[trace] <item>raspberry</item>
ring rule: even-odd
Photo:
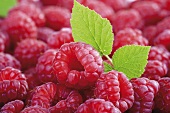
[[[1,113],[18,113],[23,109],[24,105],[23,101],[19,100],[16,100],[9,102],[4,105],[1,109]]]
[[[51,29],[47,27],[41,27],[39,28],[38,29],[38,35],[37,39],[43,41],[47,43],[47,41],[50,36],[54,31]]]
[[[135,100],[133,105],[131,109],[130,107],[129,113],[151,113],[154,106],[154,99],[159,89],[159,84],[158,82],[154,80],[149,80],[148,78],[144,78],[145,77],[141,78],[137,78],[131,79],[131,82],[133,86],[134,92],[134,94]]]
[[[49,82],[48,83],[35,87],[30,93],[26,101],[29,107],[30,106],[39,106],[45,108],[49,108],[52,101],[53,100],[56,93],[56,85],[54,83],[50,82]]]
[[[9,49],[10,41],[8,34],[4,32],[0,31],[0,52],[3,52],[8,50]]]
[[[114,11],[111,7],[100,1],[95,1],[97,0],[89,1],[91,0],[87,1],[86,6],[88,6],[90,9],[95,11],[99,14],[104,18],[106,18],[111,21],[112,21],[113,15],[114,15]],[[106,10],[103,10],[104,9]]]
[[[103,100],[105,99],[88,99],[86,102],[80,105],[75,113],[121,113],[121,111],[117,108],[110,102],[108,101]]]
[[[39,85],[41,85],[41,83],[37,76],[36,70],[33,66],[33,68],[30,68],[24,71],[25,77],[26,77],[29,88],[29,90],[31,90],[35,87]]]
[[[2,53],[1,51],[0,56],[0,70],[8,66],[18,69],[22,68],[21,67],[21,65],[19,61],[13,56],[9,54],[5,53]]]
[[[170,109],[170,79],[169,77],[165,77],[163,78],[162,78],[158,81],[160,85],[160,91],[159,89],[158,93],[155,98],[155,110],[156,108],[159,112],[160,110],[160,113],[169,113],[170,111],[169,107]]]
[[[15,43],[19,42],[24,39],[28,38],[32,39],[36,39],[37,37],[37,28],[33,20],[25,14],[19,11],[15,11],[15,12],[9,14],[5,20],[4,21],[3,25],[3,29],[5,29],[9,35],[11,39],[12,43],[17,44]]]
[[[123,46],[128,45],[132,45],[132,44],[145,46],[148,45],[148,40],[142,36],[142,32],[141,31],[137,29],[126,28],[122,30],[121,30],[117,33],[115,38],[113,47],[114,51]]]
[[[157,32],[158,34],[162,32],[167,29],[170,29],[169,22],[170,24],[170,16],[165,18],[157,24]]]
[[[132,85],[128,79],[123,73],[119,72],[112,70],[114,71],[109,71],[111,72],[101,74],[101,75],[97,81],[95,87],[94,94],[97,98],[101,98],[102,99],[108,100],[114,104],[121,112],[124,112],[132,106],[134,101],[134,93]]]
[[[49,108],[50,113],[57,113],[61,112],[66,113],[74,113],[82,102],[82,98],[80,94],[76,91],[71,91],[67,98],[64,100],[59,101],[56,105]]]
[[[70,22],[71,14],[69,10],[61,7],[55,6],[47,6],[49,7],[44,8],[44,12],[46,20],[46,25],[51,28],[55,30],[59,30],[64,27],[70,27]]]
[[[170,52],[170,29],[168,29],[164,31],[157,36],[154,40],[154,44],[157,45],[161,45],[165,46]]]
[[[34,67],[37,63],[38,59],[41,55],[46,49],[47,47],[46,43],[43,42],[39,40],[33,39],[26,39],[24,40],[19,43],[18,44],[14,52],[14,56],[21,62],[22,68],[23,70],[27,69],[31,67]]]
[[[139,29],[143,27],[143,22],[142,18],[138,12],[139,11],[137,11],[133,9],[128,9],[130,10],[122,10],[118,12],[115,14],[112,22],[113,28],[113,30],[117,33],[118,31],[128,27],[133,28],[137,28]]]
[[[0,72],[0,92],[1,90],[0,95],[0,103],[4,103],[8,102],[12,100],[19,99],[25,99],[25,97],[27,94],[28,85],[26,81],[25,75],[21,73],[21,71],[17,69],[11,67],[7,67],[3,69]]]
[[[47,43],[50,48],[59,49],[61,46],[62,45],[65,43],[73,42],[72,32],[71,28],[62,28],[60,31],[52,33],[47,40]]]
[[[170,53],[166,50],[167,49],[162,46],[152,46],[149,53],[148,60],[157,60],[161,61],[161,62],[166,64],[168,67],[170,63],[169,58],[170,60]]]
[[[166,64],[161,62],[162,61],[156,60],[149,60],[146,67],[145,66],[145,71],[142,75],[142,77],[146,77],[150,79],[156,80],[160,80],[159,79],[167,74],[168,69]]]
[[[21,113],[49,113],[48,110],[48,109],[40,107],[41,106],[29,106],[31,107],[27,107],[20,112]]]
[[[138,1],[136,2],[135,2],[132,4],[132,8],[136,10],[140,13],[141,16],[144,20],[146,24],[153,24],[157,22],[158,20],[157,21],[160,12],[161,10],[161,9],[157,3],[150,1]]]
[[[147,38],[149,42],[149,45],[154,45],[153,42],[153,41],[157,35],[157,27],[155,26],[146,26],[148,27],[144,27],[143,32],[143,36]]]
[[[22,3],[19,4],[11,9],[10,12],[11,14],[11,12],[20,11],[26,14],[27,15],[35,22],[36,26],[41,27],[39,26],[44,26],[45,24],[45,16],[43,12],[42,13],[41,9],[34,5],[34,4],[22,2]]]
[[[97,51],[91,46],[87,44],[79,42],[74,42],[70,43],[66,43],[60,48],[55,57],[55,59],[53,65],[53,70],[56,76],[59,83],[64,84],[69,87],[77,89],[83,89],[94,85],[100,75],[103,71],[103,68],[102,59]]]
[[[57,81],[56,77],[53,73],[52,67],[53,61],[57,52],[57,50],[54,50],[50,49],[46,51],[45,52],[45,53],[38,58],[38,63],[36,65],[36,70],[38,77],[38,79],[42,82],[57,82]]]
[[[116,11],[124,9],[127,9],[129,7],[130,3],[128,0],[113,0],[115,1],[111,0],[99,0],[105,3],[110,6]]]

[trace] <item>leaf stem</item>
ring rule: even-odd
[[[109,61],[112,65],[112,60],[108,55],[104,55]]]

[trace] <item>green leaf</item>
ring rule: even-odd
[[[108,20],[103,18],[98,14],[94,11],[89,9],[90,8],[85,7],[74,0],[74,6],[72,10],[72,15],[71,22],[72,32],[74,39],[74,41],[79,42],[84,42],[91,45],[102,55],[106,55],[110,54],[112,49],[113,39],[112,27],[109,21]]]
[[[134,78],[140,77],[143,74],[145,66],[146,66],[149,52],[150,48],[150,46],[145,46],[131,45],[127,45],[129,46],[124,46],[118,49],[114,54],[112,58],[113,66],[114,64],[114,69],[120,72],[123,72],[129,79]]]
[[[18,0],[0,0],[0,15],[1,17],[5,17],[8,13],[9,9],[16,5],[17,1]]]
[[[104,72],[108,72],[114,69],[113,68],[110,64],[107,63],[107,62],[103,62],[104,66]]]

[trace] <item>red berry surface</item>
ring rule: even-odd
[[[41,55],[38,59],[38,61],[36,65],[36,72],[38,77],[37,79],[44,83],[47,82],[57,82],[57,80],[55,74],[54,75],[52,67],[53,61],[57,52],[57,50],[50,49],[46,51],[45,51],[43,55]]]
[[[112,21],[112,19],[114,15],[114,10],[108,5],[107,5],[104,3],[100,1],[94,0],[87,0],[86,5],[86,7],[87,5],[89,9],[90,7],[90,9],[95,11],[103,17],[103,18],[107,18],[108,20]]]
[[[23,75],[20,70],[10,67],[7,67],[3,69],[0,72],[0,92],[1,90],[0,95],[0,103],[4,103],[8,102],[12,100],[19,99],[25,99],[27,94],[28,86],[24,73]]]
[[[99,0],[107,4],[108,5],[109,5],[116,11],[122,10],[123,9],[127,9],[129,7],[130,3],[128,0],[113,0],[115,1],[111,0]]]
[[[74,113],[82,102],[83,102],[82,99],[81,95],[76,91],[71,91],[65,100],[63,100],[59,101],[56,105],[49,108],[49,112],[52,113],[57,113],[61,112],[66,113]]]
[[[49,7],[45,7],[43,11],[45,15],[46,21],[46,25],[51,28],[55,30],[59,30],[64,27],[70,27],[70,22],[71,14],[69,10],[65,8],[57,6],[47,6]]]
[[[66,43],[63,45],[61,47],[57,53],[53,64],[53,70],[56,76],[58,81],[62,84],[65,84],[66,86],[78,89],[81,89],[89,87],[94,85],[100,75],[103,71],[103,68],[102,59],[97,51],[91,46],[87,44],[79,42],[74,42],[70,43]]]
[[[121,112],[125,112],[127,110],[132,107],[134,100],[134,93],[132,85],[128,79],[123,73],[119,72],[112,70],[114,71],[109,71],[111,72],[101,74],[101,75],[97,81],[95,86],[94,95],[97,97],[95,98],[99,98],[107,100],[113,103]]]
[[[150,79],[156,80],[160,80],[159,79],[167,74],[168,69],[166,64],[158,60],[149,60],[146,67],[145,66],[145,71],[142,75],[142,77],[146,77]]]
[[[54,83],[50,82],[46,83],[42,85],[35,87],[31,92],[30,90],[29,95],[27,99],[27,105],[30,106],[39,106],[45,108],[49,108],[53,100],[56,93],[56,85]]]
[[[36,39],[37,37],[37,28],[33,20],[28,16],[22,12],[20,11],[16,11],[14,12],[9,14],[6,18],[3,23],[3,29],[5,29],[9,35],[12,42],[15,44],[20,41],[27,38],[32,39]]]
[[[167,50],[167,49],[162,46],[152,46],[149,53],[148,60],[158,60],[164,63],[165,63],[168,67],[170,63],[169,58],[170,60],[170,54]]]
[[[160,12],[161,10],[160,6],[156,3],[151,1],[138,1],[132,4],[132,8],[136,10],[140,13],[141,16],[144,20],[146,24],[153,24],[157,22],[158,20],[157,21]]]
[[[48,46],[51,48],[55,49],[59,49],[61,46],[62,45],[65,43],[73,42],[72,32],[71,28],[62,28],[60,31],[54,32],[48,37],[47,42]]]
[[[168,77],[164,77],[166,78],[162,78],[158,81],[160,85],[160,91],[159,89],[157,96],[156,94],[155,103],[155,109],[159,111],[161,113],[169,113],[170,111],[169,107],[170,109],[170,78]]]
[[[160,33],[167,29],[170,29],[169,22],[170,24],[170,17],[167,17],[165,18],[157,24],[157,32]]]
[[[143,27],[143,22],[142,18],[139,13],[139,12],[133,9],[128,9],[130,10],[121,10],[115,14],[112,22],[113,28],[113,30],[117,33],[118,31],[128,27],[133,28],[137,28],[139,29]]]
[[[42,84],[37,75],[35,67],[31,68],[30,68],[24,71],[25,77],[26,77],[29,88],[29,90],[31,90],[35,87]]]
[[[51,34],[53,34],[54,30],[50,28],[46,27],[39,27],[38,30],[38,35],[37,39],[40,40],[41,40],[47,43],[47,41]]]
[[[148,40],[144,37],[142,36],[142,32],[140,30],[136,29],[135,29],[128,28],[121,30],[117,33],[115,38],[113,47],[114,51],[123,46],[128,45],[132,45],[132,44],[136,45],[140,45],[144,46],[148,45]]]
[[[166,29],[168,30],[165,30],[161,33],[155,38],[154,43],[156,45],[162,45],[168,49],[170,52],[170,29]]]
[[[131,79],[131,82],[133,86],[134,92],[135,101],[134,102],[132,108],[130,108],[129,113],[151,113],[154,106],[154,99],[156,95],[159,90],[159,83],[157,81],[153,80],[148,80],[150,79],[143,77],[145,78],[137,78]]]
[[[9,102],[4,105],[1,109],[0,112],[3,113],[17,113],[21,112],[21,111],[24,107],[24,102],[20,100],[16,100]]]
[[[40,107],[41,106],[31,106],[27,107],[20,112],[21,113],[49,113],[48,109]]]
[[[21,62],[22,68],[23,69],[27,69],[31,67],[34,67],[36,64],[38,60],[38,59],[42,54],[43,53],[44,53],[47,47],[47,44],[39,40],[33,39],[26,39],[24,40],[19,43],[18,44],[14,52],[14,56]]]
[[[18,69],[22,68],[21,67],[21,65],[19,61],[13,56],[7,53],[5,53],[1,52],[0,55],[0,69],[2,69],[8,66]]]
[[[3,52],[8,50],[10,45],[10,39],[7,33],[2,31],[0,31],[0,52]]]
[[[87,101],[80,105],[75,113],[121,113],[121,111],[117,108],[110,102],[108,101],[103,100],[105,99],[88,99]]]
[[[21,2],[21,3],[14,7],[10,10],[10,13],[16,11],[20,11],[26,14],[27,15],[35,22],[36,26],[41,27],[39,26],[44,26],[45,24],[45,16],[43,12],[42,12],[40,8],[33,4],[29,3]]]

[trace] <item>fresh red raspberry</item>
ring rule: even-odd
[[[10,102],[9,102],[4,105],[1,109],[0,112],[3,113],[17,113],[21,112],[22,108],[23,110],[24,105],[23,101],[19,100],[15,100]]]
[[[160,7],[164,9],[170,10],[170,6],[169,8],[170,4],[170,1],[168,0],[150,0],[153,1],[159,4]]]
[[[40,27],[45,25],[45,16],[43,12],[42,12],[40,8],[33,4],[29,3],[21,2],[23,3],[20,3],[16,6],[11,9],[9,13],[17,11],[20,11],[26,14],[27,15],[35,22],[36,26]]]
[[[170,24],[170,16],[165,18],[157,24],[157,32],[158,34],[162,32],[167,29],[170,29],[169,22]]]
[[[8,102],[12,100],[19,99],[25,99],[26,95],[27,95],[28,85],[26,81],[25,75],[21,73],[21,71],[17,69],[11,67],[7,67],[3,69],[0,72],[0,103],[4,103]]]
[[[89,9],[90,7],[90,9],[95,11],[99,14],[104,18],[106,18],[111,21],[112,21],[114,14],[114,10],[108,5],[107,5],[104,3],[100,1],[94,0],[88,0],[86,3],[86,7],[87,5]]]
[[[47,43],[49,47],[55,49],[59,49],[61,46],[62,45],[65,43],[73,42],[72,32],[71,28],[62,28],[60,31],[54,32],[51,34],[47,40]]]
[[[121,30],[117,33],[115,38],[113,47],[114,51],[123,46],[128,45],[132,45],[132,44],[145,46],[148,45],[148,40],[142,36],[142,32],[141,31],[137,29],[126,28],[122,30]]]
[[[155,98],[155,109],[161,112],[158,113],[169,113],[170,111],[169,107],[170,109],[170,79],[169,77],[165,77],[163,78],[162,78],[158,81],[160,85],[160,91],[159,89],[158,93]]]
[[[157,36],[154,40],[154,44],[157,45],[162,45],[168,49],[170,52],[170,29],[166,29],[168,30],[165,30]]]
[[[39,106],[45,108],[49,108],[51,104],[51,103],[53,100],[56,93],[56,85],[54,83],[50,82],[47,83],[36,87],[31,91],[30,92],[30,93],[27,98],[26,102],[28,105],[29,106]]]
[[[33,66],[33,68],[30,68],[24,71],[25,77],[26,77],[29,88],[29,90],[32,90],[33,88],[42,84],[38,78],[37,75],[36,70]]]
[[[128,79],[123,73],[112,70],[114,71],[109,71],[111,72],[101,74],[101,75],[97,81],[95,86],[94,95],[97,97],[95,98],[99,98],[107,100],[113,103],[121,112],[125,112],[127,110],[132,107],[134,100],[134,93],[132,85]]]
[[[64,27],[70,27],[70,22],[71,14],[69,10],[62,7],[56,6],[47,6],[49,7],[45,7],[43,12],[44,12],[46,20],[46,25],[51,28],[55,30],[59,30]]]
[[[138,29],[142,28],[144,23],[143,22],[142,18],[139,13],[139,12],[133,9],[128,9],[130,10],[121,10],[115,14],[112,22],[113,28],[113,30],[117,33],[118,31],[128,27],[133,28],[138,28]]]
[[[13,56],[7,53],[2,53],[1,51],[0,56],[0,70],[4,68],[9,66],[14,68],[19,69],[21,68],[21,65],[19,61]]]
[[[37,37],[37,28],[33,20],[25,14],[23,12],[19,11],[15,11],[15,12],[9,14],[6,18],[3,23],[3,29],[5,29],[9,35],[11,39],[11,41],[15,44],[20,41],[27,38],[32,39],[36,39]]]
[[[93,86],[102,72],[103,72],[103,68],[102,59],[97,51],[90,45],[84,43],[78,42],[74,42],[70,43],[66,43],[60,48],[55,57],[55,59],[53,65],[53,70],[56,76],[59,83],[64,84],[69,87],[77,89],[82,89]]]
[[[116,11],[124,9],[127,9],[129,7],[130,3],[128,0],[99,0],[105,3],[110,6]]]
[[[149,45],[154,45],[153,42],[153,41],[157,35],[157,27],[155,26],[146,26],[148,27],[144,27],[143,32],[143,36],[148,39],[149,43]]]
[[[57,82],[57,80],[55,74],[53,74],[53,70],[52,67],[53,61],[57,52],[57,50],[54,50],[50,49],[46,51],[45,51],[43,55],[41,55],[38,59],[38,63],[36,65],[36,69],[37,75],[39,80],[44,83],[49,82]]]
[[[154,99],[156,95],[159,90],[159,84],[158,82],[154,80],[149,80],[148,78],[142,77],[144,78],[137,78],[131,79],[131,82],[133,86],[134,92],[135,101],[134,102],[132,108],[130,108],[129,113],[151,113],[154,106]]]
[[[37,39],[43,41],[47,43],[47,41],[50,36],[50,35],[55,31],[50,28],[46,27],[39,27],[38,30],[38,35]]]
[[[38,59],[41,55],[47,48],[47,47],[46,43],[43,42],[39,40],[33,39],[26,39],[24,40],[19,43],[18,44],[14,52],[14,56],[21,62],[22,68],[23,70],[27,69],[31,67],[34,67],[37,63]]]
[[[152,1],[137,1],[132,4],[132,8],[138,11],[141,16],[144,20],[146,24],[155,24],[159,19],[159,14],[161,10],[160,6],[156,3]]]
[[[152,46],[149,53],[148,60],[157,60],[161,61],[161,62],[166,64],[168,67],[170,64],[170,60],[169,62],[170,56],[170,54],[167,50],[167,49],[162,46]]]
[[[142,75],[142,77],[146,77],[150,79],[156,80],[160,80],[159,79],[167,74],[168,69],[166,64],[158,60],[149,60],[146,67],[145,66],[145,71]]]
[[[27,107],[20,112],[21,113],[49,113],[48,109],[40,107],[41,106],[31,106]]]
[[[113,105],[110,101],[106,101],[103,99],[88,99],[86,102],[80,105],[75,113],[121,113],[121,111]]]
[[[82,98],[80,94],[76,91],[71,91],[67,98],[64,100],[59,101],[56,105],[49,108],[49,112],[52,113],[57,113],[61,112],[66,113],[74,113],[83,101],[82,102]]]

